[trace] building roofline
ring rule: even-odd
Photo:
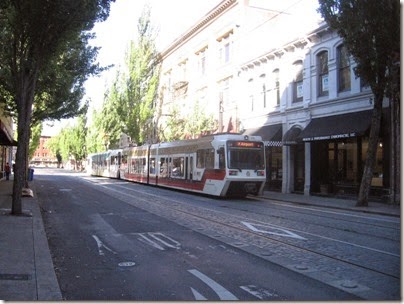
[[[184,43],[196,34],[203,28],[209,24],[220,15],[237,4],[238,0],[223,0],[192,26],[179,37],[172,42],[167,48],[160,53],[160,58],[165,58],[182,44]]]
[[[320,25],[318,27],[304,35],[303,37],[299,37],[284,44],[280,47],[274,48],[260,55],[253,59],[249,60],[245,62],[240,65],[240,69],[244,69],[258,61],[260,61],[268,59],[268,57],[272,56],[279,52],[286,49],[290,46],[298,44],[302,42],[303,41],[309,41],[311,37],[315,36],[321,33],[327,32],[331,30],[327,23],[323,21],[322,22],[318,24]]]

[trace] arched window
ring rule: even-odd
[[[350,64],[349,55],[345,46],[343,45],[342,45],[337,48],[338,70],[338,91],[340,92],[345,91],[349,91],[351,88],[351,77]]]
[[[274,97],[276,101],[276,105],[279,105],[280,103],[280,91],[279,74],[279,69],[275,69],[272,73],[273,85],[273,89]]]
[[[317,57],[318,76],[318,80],[319,96],[324,96],[328,95],[329,86],[328,85],[328,52],[326,51],[322,51],[324,52],[319,53]]]
[[[293,102],[299,102],[303,100],[303,62],[301,60],[294,62],[294,72],[295,74],[293,82]]]
[[[267,104],[266,99],[266,76],[265,74],[261,74],[260,76],[260,80],[261,88],[260,93],[263,106],[263,108],[266,108]]]
[[[249,78],[248,85],[248,89],[249,99],[251,107],[251,111],[254,111],[254,89],[253,85],[254,85],[252,77],[250,80]]]

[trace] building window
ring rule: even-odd
[[[179,66],[179,71],[178,75],[179,77],[178,81],[186,81],[187,79],[187,60],[183,60],[178,66]]]
[[[267,75],[263,74],[261,76],[260,74],[261,89],[260,93],[263,106],[264,110],[265,109],[267,105],[266,100],[266,76]]]
[[[231,31],[226,34],[218,39],[216,40],[220,43],[219,52],[219,61],[221,65],[226,64],[230,62],[231,61],[232,51],[232,37],[231,39],[233,32]]]
[[[295,74],[293,84],[293,102],[299,102],[303,100],[303,63],[302,61],[298,61],[294,63],[294,68]]]
[[[327,51],[323,51],[317,56],[318,70],[319,96],[324,96],[328,95],[329,86],[328,83],[329,79],[328,78],[328,53]]]
[[[249,102],[250,100],[251,111],[254,111],[254,89],[253,84],[254,86],[253,79],[249,79],[248,84]]]
[[[225,107],[229,107],[231,106],[230,93],[230,78],[227,78],[219,82],[220,93],[222,97],[223,106]]]
[[[198,71],[199,75],[203,76],[206,75],[207,54],[207,47],[204,48],[198,52],[196,54],[198,58]]]
[[[272,73],[272,77],[273,85],[272,90],[271,99],[275,100],[277,107],[280,103],[280,90],[279,73],[279,69],[275,69]]]
[[[351,88],[351,75],[350,66],[349,55],[345,46],[343,45],[339,47],[338,47],[337,51],[338,61],[338,88],[339,92],[345,91],[349,91]]]

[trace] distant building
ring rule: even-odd
[[[52,138],[49,136],[41,136],[40,138],[40,142],[39,146],[35,151],[31,160],[30,165],[35,166],[56,167],[57,167],[58,162],[56,157],[50,150],[47,145],[47,142]]]

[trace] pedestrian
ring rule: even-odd
[[[11,169],[9,163],[7,162],[5,166],[6,181],[7,180],[9,180],[10,172],[11,174]]]

